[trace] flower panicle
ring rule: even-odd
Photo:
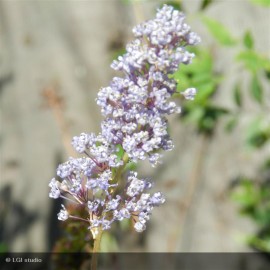
[[[49,185],[51,189],[49,196],[55,199],[62,197],[84,206],[89,215],[89,228],[94,235],[97,228],[104,230],[110,229],[112,222],[132,218],[135,231],[140,232],[145,230],[147,222],[150,218],[153,208],[164,203],[165,199],[161,191],[151,194],[148,190],[154,185],[146,179],[139,179],[136,171],[130,171],[127,175],[125,184],[120,182],[122,172],[128,162],[137,162],[141,160],[148,160],[153,167],[161,161],[161,150],[168,151],[173,149],[173,143],[168,133],[167,115],[180,113],[181,109],[171,98],[176,91],[177,82],[171,76],[181,64],[190,64],[194,55],[185,48],[190,45],[197,45],[200,41],[199,36],[190,30],[190,26],[186,25],[184,14],[175,10],[170,6],[165,5],[157,11],[156,17],[133,28],[135,39],[127,45],[125,54],[112,62],[111,68],[124,73],[124,78],[114,77],[109,86],[101,89],[98,94],[96,101],[100,107],[104,118],[101,124],[101,131],[99,135],[83,133],[73,138],[72,145],[78,153],[83,154],[83,158],[72,158],[57,167],[57,175],[61,180],[52,179]],[[196,88],[189,88],[181,93],[186,99],[193,100],[196,93]],[[57,216],[61,221],[72,217],[64,207]],[[119,157],[119,147],[124,154]]]

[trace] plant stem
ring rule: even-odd
[[[100,245],[102,233],[102,230],[99,226],[98,231],[94,239],[94,243],[92,255],[91,262],[91,270],[97,270],[98,254],[98,253],[100,250]]]
[[[125,153],[122,159],[123,161],[123,165],[120,167],[118,169],[115,173],[115,174],[112,179],[111,182],[113,184],[119,183],[123,172],[129,160],[129,157],[127,153]],[[110,189],[110,194],[112,195],[116,192],[117,188],[117,186]]]

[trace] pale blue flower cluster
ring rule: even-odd
[[[171,96],[176,92],[176,82],[169,77],[178,69],[180,64],[189,64],[194,56],[194,54],[187,51],[185,46],[197,44],[201,39],[195,33],[190,31],[190,27],[184,22],[184,15],[178,11],[169,6],[165,6],[157,12],[156,18],[135,27],[133,30],[136,39],[127,45],[126,50],[127,52],[112,63],[112,68],[116,70],[122,71],[126,74],[124,78],[115,77],[112,81],[109,87],[101,89],[98,95],[97,102],[100,106],[105,119],[102,123],[102,133],[109,143],[114,144],[121,144],[132,161],[149,159],[150,163],[155,166],[160,158],[159,149],[170,150],[174,147],[167,131],[167,121],[166,117],[171,114],[180,113],[181,109],[176,103],[170,100]],[[189,90],[187,94],[184,91],[183,95],[188,99],[192,99],[197,92]]]
[[[77,203],[84,205],[89,214],[89,227],[93,234],[95,228],[109,229],[114,221],[133,218],[135,230],[139,232],[143,231],[154,207],[163,204],[165,200],[163,195],[159,191],[151,195],[148,190],[152,187],[152,183],[145,179],[139,179],[136,172],[128,172],[126,185],[118,183],[121,177],[116,173],[122,170],[129,161],[148,160],[154,166],[158,163],[161,156],[160,150],[169,151],[174,147],[168,133],[167,116],[176,113],[180,113],[181,109],[171,98],[176,91],[176,83],[170,76],[178,69],[180,64],[190,64],[194,54],[187,51],[186,46],[195,45],[201,40],[185,22],[183,13],[175,10],[169,6],[165,5],[157,11],[156,18],[137,26],[133,30],[136,39],[127,45],[125,54],[114,61],[111,66],[115,70],[124,72],[124,78],[114,77],[109,86],[101,89],[98,94],[97,103],[101,108],[104,119],[101,124],[101,133],[97,135],[84,133],[73,138],[72,144],[76,151],[86,157],[76,159],[72,158],[58,167],[57,174],[61,182],[53,178],[49,185],[51,189],[50,197],[55,198],[62,197]],[[190,88],[182,93],[185,98],[193,100],[197,89]],[[64,207],[57,217],[61,220],[65,220],[70,216]],[[123,155],[119,157],[119,149],[123,151]]]

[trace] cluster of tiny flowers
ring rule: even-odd
[[[97,103],[100,107],[105,118],[101,125],[104,137],[112,144],[121,144],[131,160],[136,161],[148,158],[153,167],[157,164],[160,157],[159,150],[170,150],[174,147],[167,131],[167,116],[174,113],[180,113],[181,109],[176,103],[170,100],[171,96],[176,92],[176,82],[169,77],[178,69],[180,64],[189,64],[194,56],[194,54],[187,51],[185,46],[197,44],[200,40],[197,34],[190,31],[190,27],[184,22],[184,14],[179,12],[169,6],[165,6],[157,12],[156,18],[136,26],[133,30],[136,39],[126,46],[126,54],[120,57],[112,63],[111,67],[116,70],[124,72],[125,78],[114,77],[109,87],[102,88],[98,94]],[[192,99],[196,93],[195,88],[189,88],[182,95],[188,99]]]
[[[164,196],[159,192],[152,194],[147,192],[153,184],[145,179],[139,179],[136,172],[129,172],[126,177],[126,184],[119,184],[120,177],[117,172],[121,173],[127,162],[147,159],[154,166],[158,163],[161,156],[160,150],[169,151],[174,147],[168,133],[167,116],[181,111],[180,107],[170,99],[176,91],[176,82],[171,76],[178,68],[180,64],[190,64],[194,54],[187,51],[186,46],[195,45],[201,40],[184,21],[184,14],[169,6],[165,5],[156,13],[156,18],[137,26],[132,30],[136,39],[127,45],[125,54],[113,62],[111,66],[115,70],[124,72],[124,78],[117,77],[113,78],[109,86],[101,89],[98,94],[97,103],[101,108],[104,119],[101,124],[101,133],[97,135],[84,133],[73,138],[72,145],[77,152],[85,156],[81,158],[71,158],[57,168],[57,175],[61,180],[52,179],[49,185],[51,189],[49,196],[55,199],[61,197],[73,202],[84,206],[89,214],[89,227],[94,237],[96,228],[109,229],[114,221],[120,221],[124,219],[132,219],[136,231],[141,232],[145,229],[153,208],[165,202]],[[186,99],[193,100],[196,93],[196,88],[189,88],[181,93]],[[58,219],[65,220],[72,217],[63,205],[63,208],[58,215]],[[120,148],[124,154],[120,159],[118,153]]]
[[[111,171],[107,169],[97,175],[95,179],[93,175],[87,177],[88,172],[81,167],[82,163],[84,167],[84,161],[74,163],[71,159],[70,161],[59,166],[58,175],[62,175],[62,183],[53,178],[49,185],[51,188],[50,197],[55,199],[61,197],[70,200],[66,195],[71,195],[74,203],[84,205],[90,214],[89,221],[91,231],[94,232],[96,228],[100,227],[104,230],[109,229],[114,221],[120,221],[124,219],[132,218],[134,222],[134,227],[136,231],[141,232],[146,228],[145,224],[149,219],[154,206],[159,206],[165,202],[164,196],[159,192],[152,194],[146,192],[152,187],[152,183],[144,179],[137,179],[137,172],[131,171],[127,177],[127,184],[120,196],[111,192],[110,188],[117,186],[117,184],[110,184],[111,176]],[[67,220],[70,216],[64,205],[58,215],[58,219],[63,221]],[[63,173],[64,166],[69,168]]]

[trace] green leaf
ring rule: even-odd
[[[262,239],[257,236],[251,236],[247,238],[247,242],[248,244],[256,249],[266,253],[267,255],[270,251],[270,239],[269,235],[268,238]]]
[[[268,71],[269,70],[265,70],[264,72],[267,79],[270,80],[270,70]]]
[[[251,93],[255,100],[261,104],[263,100],[263,90],[261,85],[256,75],[254,75],[254,77],[252,79],[250,86],[251,86],[250,91],[251,89]]]
[[[179,10],[183,10],[182,7],[181,1],[177,0],[179,1],[167,1],[163,2],[161,6],[163,6],[165,4],[173,7],[174,9]]]
[[[202,20],[215,39],[221,44],[227,46],[231,46],[236,44],[236,39],[233,37],[232,36],[229,31],[224,25],[217,21],[213,19],[211,19],[207,17],[203,17]]]
[[[260,148],[267,142],[268,138],[265,133],[261,132],[256,132],[258,133],[254,133],[252,137],[249,137],[247,142],[248,142],[249,145],[256,148]]]
[[[265,56],[259,54],[253,51],[251,51],[247,50],[249,51],[244,51],[239,53],[236,58],[239,61],[243,62],[243,63],[246,67],[248,69],[253,72],[255,72],[259,69],[263,69],[266,71],[270,71],[270,60]]]
[[[184,73],[180,73],[180,72],[174,75],[174,79],[176,80],[177,84],[177,91],[179,92],[183,91],[188,88],[191,84],[189,77],[188,79],[187,77]]]
[[[201,4],[201,5],[200,9],[203,10],[207,8],[213,1],[214,3],[214,0],[203,0]]]
[[[240,204],[243,209],[241,211],[246,213],[247,211],[248,210],[258,203],[260,198],[259,195],[258,190],[253,187],[255,187],[253,182],[251,180],[247,179],[243,178],[245,179],[242,179],[239,185],[234,191],[232,194],[232,199]]]
[[[192,82],[191,84],[195,86],[199,86],[204,83],[208,83],[212,81],[215,78],[212,78],[212,74],[208,73],[195,73],[193,77]]]
[[[264,6],[269,7],[270,5],[270,0],[250,0],[252,3]]]
[[[122,49],[113,50],[112,53],[112,60],[118,59],[119,56],[123,56],[126,52],[126,49],[124,48],[120,48]]]
[[[198,50],[194,53],[196,53],[196,57],[191,65],[180,65],[180,67],[172,76],[177,82],[177,91],[181,92],[188,88],[192,86],[198,89],[198,94],[196,97],[196,103],[200,103],[203,102],[215,92],[217,86],[223,78],[219,75],[214,73],[213,70],[213,60],[211,55],[209,51],[202,50]]]
[[[116,154],[117,156],[117,160],[120,161],[123,157],[125,152],[123,148],[119,143],[117,146],[117,150]]]
[[[234,96],[234,100],[237,106],[240,107],[242,106],[242,95],[239,83],[238,82],[235,86],[233,94]]]
[[[199,86],[198,91],[198,92],[194,101],[193,102],[194,104],[203,103],[215,93],[217,89],[216,90],[215,83],[211,81],[208,82],[204,83],[203,83]]]
[[[248,31],[247,31],[244,36],[243,41],[244,44],[247,49],[253,49],[254,45],[254,41],[252,36],[250,32]]]
[[[252,121],[247,130],[246,140],[248,145],[252,147],[259,148],[263,146],[267,143],[270,138],[270,126],[264,118],[262,118],[258,117]]]
[[[191,76],[188,75],[194,75],[194,76],[202,74],[209,74],[209,76],[212,76],[213,70],[213,58],[210,53],[209,51],[203,50],[191,50],[191,52],[195,52],[196,58],[192,60],[192,65],[180,65],[179,68],[172,76],[175,79],[183,78],[183,76],[187,78],[189,81]]]
[[[137,163],[135,162],[129,162],[126,166],[124,170],[127,171],[132,171],[137,170]]]

